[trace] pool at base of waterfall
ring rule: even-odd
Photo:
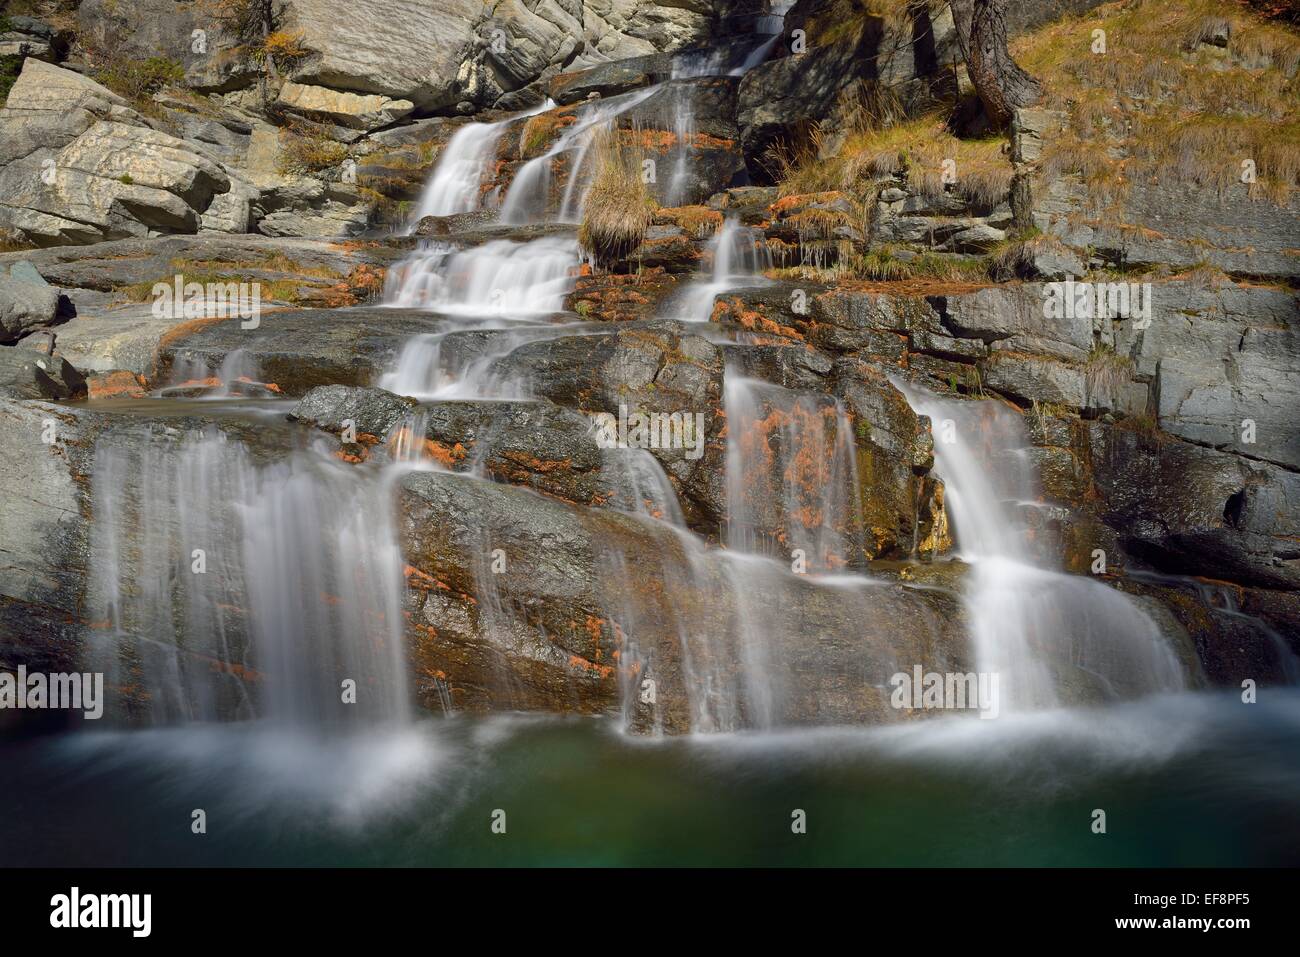
[[[0,800],[0,865],[631,865],[1274,866],[1300,863],[1300,690],[1265,689],[1255,705],[1228,693],[1182,693],[1098,709],[1007,715],[995,721],[945,718],[870,729],[846,728],[646,740],[621,735],[612,721],[511,716],[426,719],[398,730],[315,737],[262,725],[199,726],[44,737],[2,747],[8,779]]]

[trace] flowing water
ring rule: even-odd
[[[1036,482],[1023,437],[1020,416],[998,403],[942,399],[899,383],[915,411],[930,418],[935,436],[935,472],[945,485],[945,498],[962,558],[973,565],[967,595],[973,643],[981,671],[1001,675],[1002,707],[1019,710],[1053,707],[1071,700],[1067,681],[1084,682],[1089,693],[1119,698],[1180,690],[1186,683],[1183,667],[1155,622],[1129,597],[1089,578],[1063,574],[1035,560],[1026,544],[1024,526],[1016,519],[1013,504],[1036,499]]]
[[[671,306],[671,315],[684,321],[702,323],[710,321],[717,296],[740,288],[764,285],[763,272],[772,266],[771,257],[760,231],[740,225],[734,217],[727,217],[705,248],[704,261],[711,266],[707,278],[697,278]]]
[[[338,443],[283,423],[290,404],[259,397],[257,364],[237,350],[214,370],[202,356],[178,357],[171,387],[138,408],[143,420],[95,451],[88,666],[102,668],[127,707],[104,729],[9,745],[4,756],[15,786],[0,793],[0,864],[326,864],[1274,864],[1300,860],[1300,692],[1276,688],[1251,709],[1229,694],[1197,693],[1169,641],[1137,601],[1092,579],[1063,574],[1032,552],[1017,516],[1038,494],[1017,415],[995,404],[944,400],[905,386],[909,402],[935,424],[936,463],[963,561],[971,565],[963,593],[977,668],[1004,676],[999,720],[934,719],[874,727],[820,727],[798,711],[817,654],[851,656],[864,636],[884,662],[851,661],[846,674],[911,666],[910,650],[891,643],[904,593],[858,571],[863,531],[853,420],[839,400],[724,372],[726,524],[714,542],[692,530],[662,459],[642,448],[602,451],[613,507],[665,546],[649,559],[608,542],[599,555],[602,610],[623,632],[622,715],[597,718],[414,716],[403,641],[404,573],[396,485],[413,470],[439,470],[422,441],[432,403],[528,400],[531,383],[501,371],[518,348],[593,330],[562,311],[581,263],[573,230],[470,246],[430,240],[389,272],[386,305],[427,311],[441,324],[406,343],[379,385],[423,401],[361,465],[340,460]],[[499,223],[559,226],[581,219],[596,135],[660,89],[655,87],[583,106],[550,148],[520,168],[499,205]],[[461,127],[431,174],[414,221],[493,207],[489,178],[503,132],[514,119]],[[707,322],[718,294],[759,283],[770,264],[760,234],[728,218],[708,246],[708,269],[671,308],[684,321]],[[665,632],[680,669],[690,735],[671,736],[639,707],[640,675],[659,673]],[[486,563],[494,542],[479,528],[473,598],[488,629],[528,634],[530,611],[507,594]],[[780,41],[778,5],[740,61],[710,54],[678,63],[678,78],[752,69]],[[201,843],[157,827],[201,805],[218,827]],[[1099,806],[1125,822],[1132,839],[1101,843],[1087,830],[1087,809]],[[466,482],[489,482],[490,434],[460,471]],[[675,157],[667,196],[684,197],[690,174],[687,150]],[[685,97],[674,97],[678,141],[688,142],[696,127]],[[491,808],[508,810],[512,841],[494,841],[486,825]],[[800,807],[814,823],[808,835],[790,839],[790,808]],[[918,615],[904,625],[927,641],[942,629]],[[661,594],[616,586],[659,581]]]

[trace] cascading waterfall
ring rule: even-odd
[[[91,653],[117,686],[138,688],[152,724],[212,720],[225,711],[307,729],[359,719],[372,723],[403,723],[411,716],[400,612],[404,583],[390,488],[383,473],[338,462],[324,442],[273,463],[221,432],[212,429],[175,438],[145,432],[97,449],[93,485],[96,514],[92,551],[95,569],[91,605],[104,628]],[[342,682],[355,681],[355,703],[344,703]]]
[[[755,34],[769,37],[753,49],[739,66],[730,72],[734,76],[742,76],[767,59],[782,35],[785,17],[794,5],[794,0],[776,0],[769,4],[768,12],[755,21]]]
[[[1183,689],[1186,683],[1181,665],[1156,624],[1131,598],[1098,582],[1042,567],[1032,558],[1011,504],[1034,501],[1036,482],[1022,434],[1020,416],[997,403],[942,399],[900,381],[899,386],[916,412],[930,418],[935,434],[935,471],[945,484],[945,499],[962,558],[972,565],[966,596],[974,647],[980,670],[999,675],[1003,711],[1037,709],[1100,698],[1124,698]]]
[[[399,307],[428,309],[448,314],[488,318],[496,316],[544,316],[561,311],[580,262],[578,244],[572,237],[543,237],[526,243],[498,239],[463,251],[445,243],[433,243],[394,266],[386,279],[385,304]]]
[[[536,108],[494,123],[469,123],[459,129],[448,142],[423,190],[420,201],[410,222],[410,232],[425,216],[446,216],[475,211],[484,206],[483,188],[492,170],[498,144],[503,133],[510,124],[553,108],[555,103],[547,99]]]
[[[425,216],[445,216],[474,211],[481,207],[480,189],[491,166],[491,162],[502,133],[510,120],[490,124],[469,123],[456,132],[448,143],[433,173],[423,191],[419,204],[411,221],[412,229]]]
[[[593,143],[603,129],[608,129],[613,121],[654,94],[660,86],[654,86],[584,106],[575,121],[561,132],[547,152],[525,163],[516,174],[500,207],[499,222],[509,225],[523,225],[546,222],[580,222],[585,203],[586,187],[590,178],[587,159]],[[550,216],[552,167],[557,160],[570,154],[565,191],[555,214]]]
[[[683,321],[694,322],[709,322],[717,296],[737,288],[757,286],[766,282],[762,273],[773,265],[761,232],[741,225],[734,217],[727,217],[706,247],[704,258],[712,264],[708,280],[698,280],[688,287],[673,308],[674,315]]]

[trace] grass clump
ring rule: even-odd
[[[826,134],[818,129],[812,131],[804,148],[796,150],[782,143],[769,152],[769,164],[774,167],[784,195],[839,190],[855,193],[869,193],[872,185],[891,178],[908,184],[915,192],[933,201],[949,191],[944,175],[950,170],[956,177],[950,188],[970,202],[981,207],[992,207],[1007,197],[1014,171],[1004,150],[1005,140],[1001,136],[966,139],[953,136],[943,118],[933,114],[916,119],[899,121],[879,128],[871,127],[851,131],[833,156],[823,156]]]
[[[301,31],[291,31],[278,30],[271,33],[251,48],[250,57],[255,63],[264,64],[269,60],[282,71],[289,71],[301,60],[311,54],[303,45],[304,36]]]
[[[158,56],[136,61],[128,55],[115,56],[107,58],[93,74],[95,80],[114,92],[135,103],[146,100],[165,86],[179,84],[184,81],[185,71],[180,62],[171,58]]]
[[[328,137],[319,127],[300,121],[290,121],[281,129],[280,140],[282,148],[278,161],[280,173],[310,175],[339,166],[349,154],[346,146]]]
[[[1135,366],[1131,357],[1119,355],[1110,344],[1098,342],[1092,346],[1084,366],[1085,385],[1088,395],[1094,397],[1114,397],[1125,384],[1132,380],[1135,370]]]
[[[641,175],[641,164],[636,156],[626,155],[613,131],[600,132],[592,148],[596,154],[596,169],[587,199],[584,217],[579,233],[579,242],[598,264],[606,264],[626,257],[641,244],[655,214],[656,205]]]

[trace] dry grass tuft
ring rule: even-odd
[[[579,233],[579,242],[591,255],[597,264],[607,264],[626,257],[641,244],[654,217],[656,206],[640,173],[641,163],[638,157],[626,155],[613,132],[606,130],[599,134],[593,146],[597,161],[596,171],[587,198],[583,221]]]

